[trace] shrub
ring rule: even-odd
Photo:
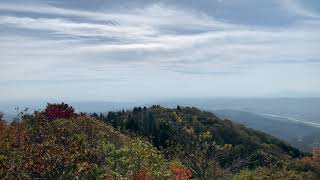
[[[62,118],[69,118],[75,115],[74,110],[74,108],[70,106],[69,105],[64,103],[58,104],[52,104],[48,103],[46,108],[44,112],[46,117],[48,120],[52,120]]]

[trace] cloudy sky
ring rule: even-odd
[[[320,96],[320,0],[314,0],[191,0],[41,0],[0,0],[0,99],[5,101],[16,100],[41,100],[45,99],[78,100],[104,100],[113,101],[158,99],[178,97],[235,97],[270,96]]]

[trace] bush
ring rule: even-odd
[[[46,108],[45,111],[45,115],[48,120],[52,120],[62,118],[69,118],[75,115],[74,110],[74,108],[70,106],[69,105],[64,103],[58,104],[50,104],[48,103]]]

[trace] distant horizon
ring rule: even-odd
[[[237,100],[237,99],[241,100],[242,99],[320,99],[320,96],[209,96],[207,97],[178,97],[160,98],[148,99],[144,98],[132,100],[128,99],[128,100],[123,99],[119,100],[115,99],[114,100],[108,99],[101,99],[97,100],[93,99],[83,99],[85,100],[77,99],[58,99],[60,98],[53,99],[55,98],[49,99],[20,99],[14,100],[16,99],[8,100],[0,100],[0,103],[10,103],[15,102],[19,103],[20,102],[24,103],[31,102],[60,103],[62,102],[67,103],[88,102],[88,103],[92,102],[107,103],[121,103],[148,102],[166,101],[183,100],[205,100],[224,99]]]
[[[45,108],[47,103],[65,103],[74,107],[76,111],[81,112],[94,113],[92,112],[101,113],[105,113],[110,111],[131,110],[135,107],[150,107],[153,105],[160,105],[167,108],[174,108],[178,106],[185,107],[195,107],[209,112],[222,111],[230,111],[245,112],[269,118],[277,118],[277,120],[306,125],[314,127],[320,128],[320,122],[318,118],[320,116],[320,112],[317,111],[317,107],[320,106],[320,97],[221,97],[199,98],[178,98],[166,99],[155,101],[150,100],[148,101],[123,101],[121,102],[103,101],[29,101],[1,102],[0,111],[5,114],[4,118],[10,121],[15,115],[15,108],[18,107],[20,112],[21,111],[28,107],[30,113],[36,110],[41,110]]]

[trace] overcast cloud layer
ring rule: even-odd
[[[81,1],[17,1],[5,0],[0,2],[0,99],[5,101],[22,99],[101,100],[123,100],[158,99],[174,97],[263,96],[320,96],[320,5],[319,1],[273,0],[262,2],[258,0],[204,0],[200,2],[185,0],[165,1],[124,0],[111,2],[106,0]]]

